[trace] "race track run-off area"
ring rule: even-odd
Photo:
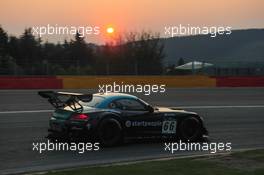
[[[177,152],[173,154],[164,151],[164,143],[160,142],[147,142],[137,141],[112,148],[102,148],[98,151],[86,152],[82,154],[71,151],[55,151],[39,153],[32,150],[32,143],[37,142],[46,141],[48,122],[53,110],[49,103],[37,95],[37,90],[0,90],[1,101],[0,110],[0,138],[1,142],[0,147],[0,173],[3,174],[56,169],[79,166],[101,164],[117,162],[140,160],[164,157],[189,155],[196,154],[203,154],[203,152]],[[166,89],[166,93],[147,96],[140,94],[133,94],[138,96],[153,105],[173,107],[199,113],[203,118],[206,125],[209,131],[210,141],[215,142],[232,142],[232,150],[264,147],[264,139],[263,135],[264,131],[264,88],[189,88],[185,89],[181,88]],[[93,92],[93,90],[79,90],[69,90],[75,92]]]

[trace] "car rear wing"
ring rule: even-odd
[[[69,107],[73,110],[76,111],[82,111],[83,109],[83,107],[80,101],[84,102],[88,102],[92,100],[93,96],[92,94],[85,94],[77,93],[63,92],[45,91],[39,91],[38,94],[42,97],[48,99],[48,102],[52,104],[56,109],[59,108],[64,108],[68,106]]]

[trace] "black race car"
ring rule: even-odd
[[[174,110],[169,108],[159,107],[153,107],[136,96],[120,93],[86,94],[46,91],[40,91],[39,95],[45,98],[56,108],[50,120],[49,136],[55,138],[59,137],[70,138],[74,138],[81,137],[97,139],[103,146],[112,146],[121,143],[125,137],[132,138],[163,137],[167,138],[180,139],[183,141],[194,142],[203,140],[208,137],[208,133],[201,117],[195,113],[182,110]]]

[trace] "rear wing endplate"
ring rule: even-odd
[[[68,106],[73,110],[76,111],[81,111],[83,110],[83,106],[80,103],[80,101],[84,102],[88,102],[92,100],[93,96],[92,94],[85,94],[77,93],[63,92],[45,91],[39,91],[38,94],[42,97],[48,99],[48,102],[52,104],[55,108],[64,108]]]

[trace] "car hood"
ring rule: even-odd
[[[196,113],[183,110],[183,109],[172,108],[166,107],[156,107],[157,111],[167,113],[175,113],[190,114],[196,114]]]

